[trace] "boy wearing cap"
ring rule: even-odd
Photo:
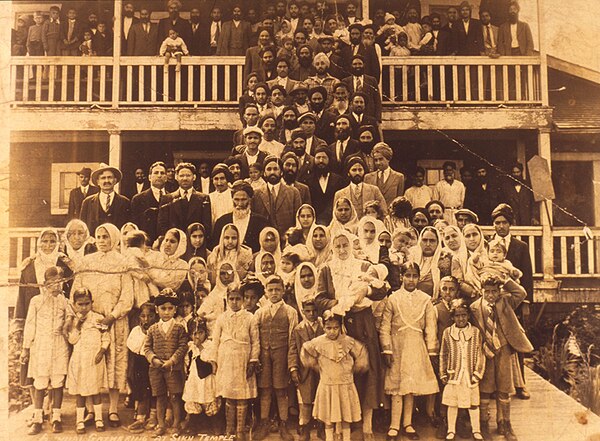
[[[71,190],[69,197],[69,202],[68,215],[69,219],[79,218],[82,201],[88,196],[93,195],[99,192],[99,188],[94,186],[90,185],[91,169],[87,167],[84,167],[77,172],[79,182],[79,186]]]
[[[253,439],[260,440],[265,438],[269,430],[268,418],[271,405],[271,398],[274,390],[277,402],[277,406],[280,420],[280,437],[287,441],[292,441],[293,437],[287,428],[288,410],[289,405],[287,390],[290,380],[290,375],[288,371],[288,355],[289,343],[292,333],[298,322],[297,311],[283,301],[284,287],[283,281],[279,275],[272,275],[265,282],[265,294],[268,300],[267,304],[256,311],[254,318],[259,327],[260,341],[260,361],[261,369],[258,379],[261,421],[259,426],[253,435]]]
[[[157,397],[157,411],[158,425],[155,430],[156,436],[163,436],[166,432],[165,418],[167,405],[167,397],[169,398],[173,409],[173,426],[177,431],[182,420],[183,410],[181,398],[184,384],[183,371],[183,360],[187,350],[188,334],[183,324],[176,322],[174,318],[180,300],[170,288],[163,290],[154,301],[160,320],[148,328],[147,337],[144,347],[144,354],[150,364],[149,373],[150,382],[153,396]]]
[[[83,201],[81,205],[80,219],[86,223],[90,232],[95,231],[98,226],[104,223],[111,223],[120,229],[126,222],[130,221],[130,200],[115,192],[115,187],[122,179],[122,175],[121,171],[114,167],[109,166],[101,163],[100,167],[91,174],[91,182],[99,187],[100,192],[92,195],[88,195]]]
[[[262,143],[263,134],[262,130],[256,126],[248,126],[243,130],[244,146],[243,144],[244,149],[242,153],[236,155],[235,157],[240,160],[241,174],[241,179],[245,179],[249,177],[249,166],[257,162],[263,164],[266,157],[267,157],[267,153],[259,150],[258,146]]]

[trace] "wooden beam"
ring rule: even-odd
[[[121,130],[109,130],[109,165],[113,166],[120,170],[121,169],[122,155],[122,145]],[[119,183],[114,187],[117,192],[119,191]]]
[[[119,105],[120,91],[120,65],[122,27],[122,0],[114,0],[114,10],[113,51],[112,94],[112,107],[116,109]]]
[[[554,280],[554,256],[552,228],[552,208],[551,201],[548,200],[540,202],[540,217],[542,228],[542,271],[544,275],[544,280],[550,281]],[[550,130],[539,130],[538,135],[538,155],[547,160],[551,172],[551,151]]]

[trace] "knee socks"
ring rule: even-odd
[[[497,419],[500,420],[510,421],[510,398],[498,398],[497,401],[498,408],[497,412],[499,416]]]
[[[404,409],[403,416],[403,426],[406,427],[412,424],[412,416],[414,404],[414,395],[410,394],[403,396],[404,400],[403,405]]]
[[[390,429],[394,429],[398,431],[400,430],[400,423],[402,415],[403,405],[403,396],[399,395],[392,395],[392,401]]]
[[[226,412],[226,434],[230,435],[235,434],[236,424],[236,400],[228,399],[226,401],[225,414]]]
[[[326,425],[325,428],[325,433],[326,441],[334,441],[334,429],[333,425]]]
[[[448,427],[447,432],[450,433],[456,433],[456,423],[458,412],[458,407],[453,407],[455,406],[450,407],[450,405],[447,410],[447,421]]]
[[[77,407],[76,410],[76,423],[79,423],[84,421],[84,419],[85,407]]]
[[[238,400],[237,403],[237,427],[236,431],[239,432],[243,432],[245,427],[246,418],[247,414],[248,404],[246,400]]]
[[[480,411],[479,407],[474,407],[469,409],[469,414],[473,433],[479,432],[481,431],[480,426]]]
[[[103,411],[102,407],[103,407],[102,403],[98,404],[93,404],[94,413],[95,421],[102,421],[103,419],[102,413]]]
[[[363,433],[372,433],[372,421],[373,409],[369,408],[362,410],[363,428]]]
[[[272,392],[272,388],[260,388],[260,416],[262,421],[268,420],[270,412]]]
[[[312,405],[310,404],[301,404],[299,410],[299,425],[304,426],[302,425],[306,425],[310,422],[312,413]]]

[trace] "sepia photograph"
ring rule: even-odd
[[[600,441],[600,101],[599,0],[0,0],[0,98],[0,306],[6,319],[0,321],[0,437],[8,441],[107,441],[408,441]]]

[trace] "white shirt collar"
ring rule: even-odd
[[[180,194],[181,198],[183,198],[185,193],[186,190],[187,192],[187,199],[189,200],[193,191],[193,189],[183,190],[185,189],[180,188]]]
[[[174,318],[172,318],[166,321],[161,320],[160,323],[160,325],[162,329],[165,334],[169,332],[170,331],[172,327],[174,322]]]

